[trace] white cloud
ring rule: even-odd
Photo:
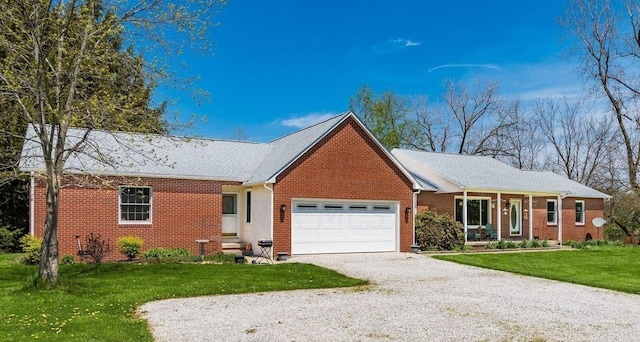
[[[390,40],[390,42],[396,44],[400,44],[405,47],[412,47],[421,45],[421,42],[416,42],[409,39],[405,39],[397,38],[399,39],[394,39]]]
[[[447,64],[441,65],[428,69],[428,72],[430,72],[441,69],[452,68],[486,68],[490,69],[501,70],[501,68],[500,67],[493,64],[476,64],[468,63],[466,64]]]
[[[281,121],[281,124],[288,127],[303,128],[307,127],[326,120],[332,117],[337,115],[337,113],[325,112],[323,113],[310,113],[299,117],[295,117],[290,119],[284,120]]]

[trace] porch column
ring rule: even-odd
[[[501,205],[502,207],[501,200],[501,193],[497,193],[496,207],[497,221],[497,225],[496,229],[497,233],[497,241],[501,240],[501,231],[502,223],[501,216],[502,210]]]
[[[467,200],[468,194],[466,190],[464,190],[463,193],[463,222],[464,234],[465,244],[467,241],[467,233],[468,229],[467,222]]]
[[[533,199],[532,194],[529,194],[528,212],[529,232],[529,240],[533,240]]]
[[[558,236],[559,244],[562,245],[562,235],[563,231],[562,218],[562,196],[558,194],[557,199],[558,207],[557,218]]]

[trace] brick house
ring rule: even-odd
[[[487,223],[499,227],[496,238],[515,238],[584,239],[587,233],[597,238],[591,219],[603,213],[603,202],[608,196],[554,174],[519,171],[490,158],[448,155],[402,150],[387,151],[351,111],[266,143],[242,142],[92,131],[84,152],[68,160],[65,184],[60,193],[58,232],[61,256],[75,254],[78,248],[76,238],[98,233],[113,243],[121,236],[135,235],[145,239],[144,249],[155,247],[188,247],[194,254],[199,252],[198,240],[206,240],[206,254],[221,251],[229,243],[250,243],[255,251],[259,239],[273,239],[273,253],[297,254],[408,251],[414,242],[414,216],[419,209],[434,208],[458,217],[464,223],[466,235],[486,232],[477,238],[486,238]],[[21,170],[31,173],[30,233],[42,237],[46,208],[43,184],[39,181],[43,163],[29,129],[22,154]],[[84,135],[84,130],[70,130],[69,142]],[[578,207],[582,223],[576,222]]]
[[[421,188],[413,178],[370,133],[353,113],[349,112],[267,143],[256,143],[139,135],[127,133],[110,134],[92,131],[90,141],[115,163],[109,163],[82,155],[68,161],[67,183],[60,193],[58,229],[61,256],[77,253],[76,234],[83,238],[92,232],[114,243],[121,236],[135,235],[145,239],[144,249],[155,247],[187,247],[195,254],[200,250],[196,240],[207,240],[206,253],[220,251],[227,242],[251,243],[255,251],[259,239],[273,239],[273,251],[294,254],[392,251],[408,251],[413,243],[414,229],[412,211],[415,189]],[[42,236],[46,207],[44,188],[38,178],[42,163],[29,154],[36,150],[28,138],[23,151],[22,170],[32,174],[31,234]],[[82,129],[70,132],[70,137],[83,135]]]
[[[439,212],[450,214],[463,224],[466,240],[473,241],[504,239],[518,240],[535,238],[564,241],[571,240],[600,239],[604,236],[602,230],[594,225],[593,219],[604,216],[604,201],[610,199],[610,196],[551,172],[522,171],[489,157],[424,152],[399,149],[395,149],[391,152],[411,174],[422,183],[423,189],[431,189],[419,193],[417,197],[417,207],[419,211],[431,208]]]

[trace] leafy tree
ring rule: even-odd
[[[368,86],[364,85],[359,91],[356,97],[351,99],[349,108],[355,112],[378,140],[389,150],[399,147],[413,146],[413,131],[411,129],[413,122],[407,118],[408,109],[404,100],[397,95],[391,92],[387,92],[378,97],[375,97]]]
[[[87,140],[92,130],[162,133],[167,128],[162,118],[164,106],[153,109],[149,105],[153,87],[161,80],[172,79],[168,66],[171,54],[188,45],[206,49],[209,45],[202,37],[212,22],[210,17],[220,2],[215,0],[190,0],[180,5],[160,0],[139,1],[117,0],[0,0],[0,104],[4,118],[8,111],[16,113],[19,127],[24,123],[32,125],[35,133],[31,142],[42,159],[44,169],[38,181],[45,185],[46,211],[39,275],[46,283],[55,284],[58,278],[58,255],[57,224],[60,188],[64,185],[67,159],[73,155],[83,154],[95,159],[105,157]],[[134,52],[134,47],[123,48],[123,41],[139,42],[146,50],[144,55],[162,56],[150,62]],[[84,135],[73,137],[68,136],[71,127],[84,127]],[[6,131],[8,137],[16,138],[22,135]],[[10,164],[16,159],[8,158]],[[163,64],[161,57],[167,58]]]

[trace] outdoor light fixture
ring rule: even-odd
[[[523,214],[524,219],[528,219],[528,210],[526,207],[523,211],[523,213],[524,215]]]
[[[283,203],[280,207],[280,211],[283,212],[287,211],[286,210],[286,205],[284,204]]]
[[[411,208],[410,207],[406,207],[405,210],[405,214],[407,214],[407,215],[411,212]]]

